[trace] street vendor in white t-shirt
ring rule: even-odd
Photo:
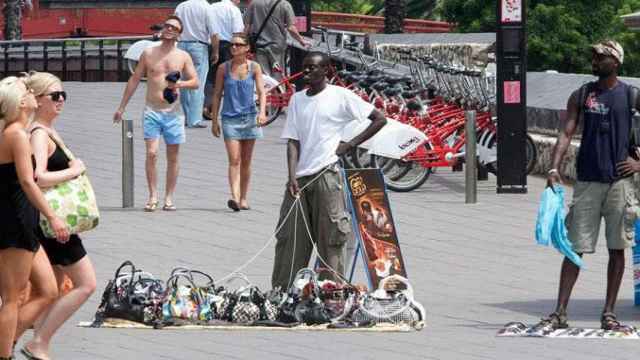
[[[281,138],[288,139],[287,152],[289,180],[280,212],[279,226],[286,220],[280,231],[276,234],[277,240],[272,278],[272,287],[288,288],[296,272],[308,265],[313,249],[305,223],[305,218],[313,241],[317,244],[319,254],[329,266],[340,274],[344,274],[345,243],[353,236],[350,216],[345,206],[343,191],[343,178],[338,166],[339,157],[368,139],[381,129],[386,123],[385,116],[348,89],[327,84],[327,74],[330,61],[326,54],[319,52],[310,52],[303,61],[304,79],[309,88],[294,95],[289,104],[286,123]],[[371,124],[361,133],[348,142],[341,142],[341,134],[346,125],[352,121],[363,122],[371,119]],[[298,196],[302,207],[293,210],[287,218],[289,211]]]

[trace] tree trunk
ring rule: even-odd
[[[4,40],[19,40],[22,38],[22,34],[21,19],[22,15],[21,2],[20,0],[5,0],[5,5],[3,9],[4,23],[5,21],[3,32],[4,30]]]
[[[404,33],[404,19],[406,15],[406,0],[385,0],[385,8],[384,12],[385,18],[385,23],[384,32],[388,34],[395,33]]]

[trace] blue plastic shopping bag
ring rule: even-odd
[[[574,252],[568,238],[568,233],[564,221],[565,217],[564,202],[564,190],[561,186],[557,185],[552,188],[548,187],[543,191],[538,211],[535,233],[537,244],[548,246],[550,242],[558,251],[579,267],[582,267],[583,263],[582,259]]]

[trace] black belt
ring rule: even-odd
[[[211,45],[207,43],[202,41],[196,40],[194,41],[177,41],[180,43],[198,43],[202,44],[206,46],[207,46]]]

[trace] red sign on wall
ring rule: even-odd
[[[296,16],[295,19],[295,26],[299,32],[306,32],[308,31],[307,24],[307,17],[305,16]]]
[[[504,104],[519,104],[521,101],[521,95],[520,97],[521,89],[521,81],[504,81]]]
[[[522,22],[522,0],[501,0],[501,22],[504,23]]]

